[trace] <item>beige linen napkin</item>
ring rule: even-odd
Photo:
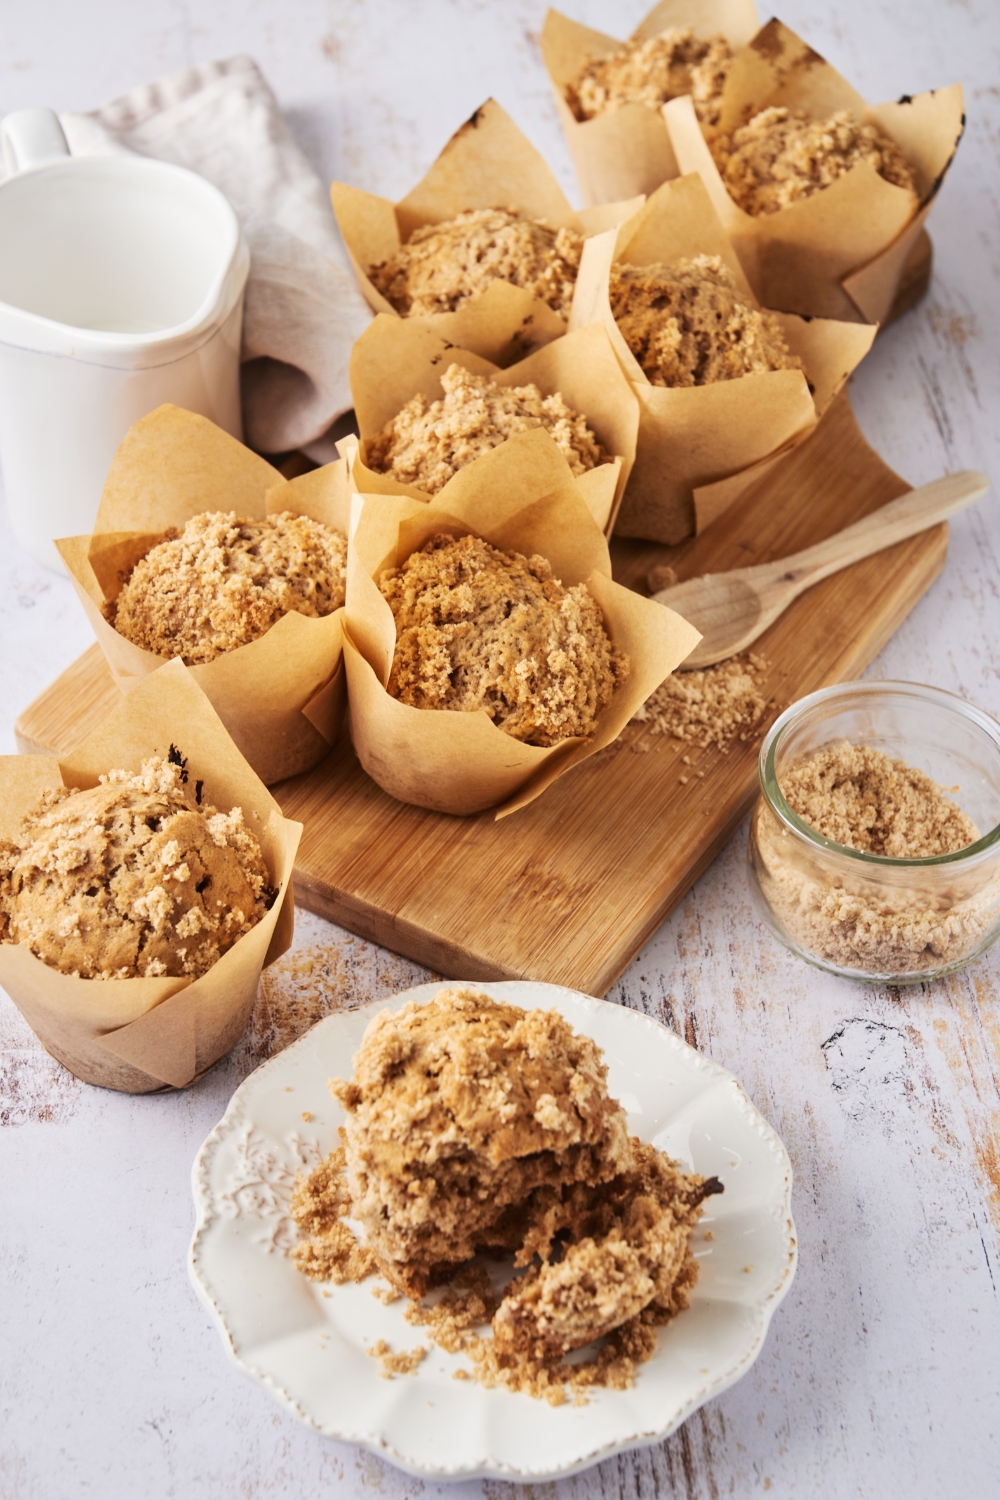
[[[130,151],[182,165],[202,174],[225,194],[239,215],[252,256],[244,316],[242,388],[246,439],[258,451],[277,453],[315,443],[351,405],[348,366],[351,347],[371,319],[347,260],[324,185],[292,138],[269,86],[252,58],[237,57],[204,64],[142,87],[87,114],[66,114],[60,118],[73,155]]]

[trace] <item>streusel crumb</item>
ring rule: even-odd
[[[989,863],[962,873],[958,868],[916,866],[904,880],[897,864],[890,879],[877,865],[831,861],[793,837],[764,803],[755,816],[754,870],[771,910],[786,933],[807,952],[841,968],[885,976],[917,975],[962,963],[986,941],[1000,911],[1000,877]],[[919,860],[961,851],[980,837],[973,821],[924,773],[873,747],[843,742],[817,751],[780,773],[780,787],[792,811],[825,837],[860,853],[902,860]]]
[[[440,378],[445,396],[432,402],[420,393],[410,400],[368,445],[366,460],[374,471],[391,474],[398,482],[415,486],[434,495],[463,467],[517,433],[541,427],[549,433],[577,476],[607,461],[608,456],[583,416],[569,407],[559,392],[544,397],[536,384],[514,387],[504,386],[453,363]]]
[[[366,1352],[378,1361],[381,1376],[386,1379],[392,1379],[397,1375],[413,1374],[429,1351],[423,1345],[410,1350],[393,1351],[385,1339],[380,1339]]]
[[[391,258],[369,267],[368,275],[376,287],[402,316],[421,316],[453,311],[486,289],[493,280],[502,280],[526,289],[564,317],[568,317],[583,246],[583,236],[567,228],[555,230],[542,221],[524,217],[511,209],[495,208],[464,211],[451,220],[418,228]]]
[[[396,619],[396,646],[388,687],[389,694],[414,707],[468,712],[485,710],[500,730],[526,743],[549,746],[571,737],[594,734],[598,717],[629,673],[629,659],[611,645],[598,604],[583,583],[564,590],[544,558],[497,550],[478,537],[437,535],[399,567],[384,571],[378,584]]]
[[[773,213],[818,192],[864,161],[889,183],[916,194],[914,173],[898,145],[874,124],[858,122],[850,111],[841,111],[819,121],[802,111],[775,105],[759,112],[729,137],[718,137],[712,144],[713,154],[730,197],[753,217]]]
[[[17,841],[0,843],[0,940],[24,944],[47,965],[77,977],[101,979],[200,975],[260,920],[273,897],[258,840],[246,827],[239,807],[226,814],[194,804],[184,789],[183,766],[154,756],[136,773],[111,771],[91,790],[56,789],[45,794],[36,812],[26,819]]]
[[[138,646],[164,657],[181,656],[187,665],[202,664],[259,638],[285,614],[294,611],[313,618],[330,615],[344,603],[346,575],[346,539],[340,533],[304,516],[284,511],[259,520],[239,519],[235,513],[207,512],[194,516],[179,534],[174,528],[134,566],[108,616],[117,631]]]
[[[926,858],[957,851],[976,841],[979,835],[974,823],[925,773],[872,747],[844,742],[818,751],[780,774],[781,791],[794,812],[825,837],[857,851],[894,858]]]
[[[668,735],[676,739],[691,741],[703,749],[713,745],[725,753],[733,739],[746,740],[764,714],[767,704],[760,688],[760,680],[769,665],[763,658],[751,652],[700,670],[676,672],[655,690],[634,715],[632,720],[647,724],[650,733]]]
[[[566,89],[567,104],[580,122],[635,102],[657,111],[671,98],[691,94],[696,114],[703,126],[712,127],[718,122],[723,90],[733,56],[727,40],[718,34],[706,39],[696,38],[691,27],[670,29],[653,38],[631,40],[609,55],[589,60],[574,83]]]
[[[757,309],[738,287],[731,269],[717,256],[701,255],[667,265],[656,263],[638,266],[618,261],[611,266],[609,288],[611,309],[623,337],[653,386],[690,387],[735,379],[751,373],[803,368],[800,358],[788,352],[779,318],[769,311]]]

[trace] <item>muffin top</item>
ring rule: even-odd
[[[420,316],[453,311],[486,289],[493,280],[502,280],[527,290],[562,316],[568,318],[583,245],[583,236],[567,228],[554,230],[543,221],[522,216],[509,208],[466,210],[450,220],[421,227],[389,259],[369,267],[368,274],[373,284],[402,316]]]
[[[349,1193],[380,1266],[408,1289],[426,1280],[436,1265],[462,1263],[482,1244],[520,1245],[530,1225],[523,1213],[542,1191],[580,1182],[607,1182],[632,1161],[625,1112],[606,1092],[607,1071],[595,1042],[574,1032],[557,1011],[524,1010],[464,987],[444,988],[427,1004],[408,1003],[397,1012],[383,1011],[370,1022],[355,1059],[352,1080],[333,1082],[332,1091],[349,1114],[344,1131]]]
[[[499,729],[520,741],[541,746],[553,746],[570,737],[594,734],[598,717],[629,672],[628,658],[614,648],[606,632],[599,606],[584,583],[565,590],[544,558],[499,550],[477,537],[437,535],[399,567],[384,571],[377,582],[395,618],[396,646],[387,691],[410,707],[471,712],[484,709]]]
[[[589,59],[574,82],[566,90],[567,104],[580,122],[635,102],[657,111],[673,97],[691,94],[697,118],[705,127],[715,126],[720,115],[722,93],[733,55],[726,38],[718,34],[706,39],[696,38],[691,27],[670,29],[652,38],[631,40],[609,55]]]
[[[914,173],[898,145],[874,124],[858,122],[850,111],[840,111],[825,119],[813,119],[804,111],[777,106],[760,111],[730,136],[719,136],[712,144],[713,154],[730,197],[747,213],[754,216],[770,214],[821,191],[856,166],[867,162],[888,182],[916,195]]]
[[[739,288],[731,269],[717,256],[700,255],[668,265],[656,263],[640,266],[617,262],[611,266],[609,289],[611,311],[629,347],[653,386],[690,387],[735,379],[747,374],[786,369],[802,370],[801,359],[789,353],[778,316],[755,307]]]
[[[137,774],[113,769],[91,790],[57,789],[45,793],[37,809],[25,821],[17,841],[0,843],[0,940],[24,944],[47,965],[77,977],[100,979],[201,975],[264,915],[273,897],[261,849],[238,807],[225,814],[200,805],[200,782],[192,795],[184,785],[187,774],[179,756],[173,761],[151,756]]]
[[[313,618],[331,614],[344,603],[347,540],[338,532],[304,516],[285,511],[259,519],[244,519],[231,512],[204,512],[191,518],[180,533],[173,529],[136,563],[108,613],[115,630],[137,645],[162,657],[180,656],[188,666],[205,663],[258,639],[291,610]]]
[[[418,393],[367,446],[368,466],[434,495],[464,466],[517,433],[540,427],[548,432],[562,452],[574,474],[581,474],[608,460],[607,456],[583,415],[571,409],[558,391],[545,397],[536,385],[504,386],[453,363],[441,377],[443,397],[432,402]]]

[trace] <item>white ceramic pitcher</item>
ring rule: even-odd
[[[71,157],[58,120],[50,110],[32,109],[6,116],[0,131],[8,176],[0,185],[0,464],[14,533],[34,558],[65,571],[51,539],[90,531],[114,451],[133,422],[166,401],[206,416],[235,436],[242,437],[239,367],[243,300],[250,259],[234,209],[214,186],[187,169],[130,154]]]

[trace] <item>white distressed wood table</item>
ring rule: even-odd
[[[751,1374],[663,1444],[543,1489],[553,1497],[819,1497],[831,1500],[1000,1495],[1000,949],[951,981],[904,991],[853,985],[805,969],[763,931],[750,907],[739,833],[610,993],[609,1000],[649,1011],[734,1072],[789,1145],[797,1176],[794,1206],[802,1245],[799,1274]],[[231,1056],[191,1091],[136,1100],[83,1087],[43,1053],[9,1001],[0,995],[0,1498],[198,1500],[376,1491],[401,1500],[438,1491],[355,1449],[318,1438],[227,1364],[218,1335],[190,1289],[183,1263],[192,1223],[189,1172],[194,1153],[251,1067],[318,1017],[296,1003],[293,967],[286,961],[264,986],[253,1027]],[[263,65],[299,139],[320,170],[396,199],[417,180],[455,126],[492,92],[514,115],[579,201],[536,46],[543,0],[274,0],[20,5],[4,0],[0,112],[36,104],[79,110],[195,62],[247,51]],[[962,79],[967,88],[968,133],[931,222],[937,269],[929,298],[881,338],[853,383],[855,410],[870,442],[913,484],[963,466],[1000,477],[1000,212],[998,182],[1000,11],[993,0],[790,0],[782,15],[874,101]],[[955,522],[947,569],[868,673],[937,683],[1000,713],[1000,526],[995,496]],[[71,587],[17,550],[4,523],[0,546],[0,750],[12,753],[15,715],[90,642]],[[426,978],[423,970],[313,917],[301,916],[295,946],[322,949],[336,1005],[359,1004]],[[645,0],[563,0],[578,19],[624,36],[646,8]],[[459,1486],[461,1495],[505,1496],[516,1487],[488,1482]]]

